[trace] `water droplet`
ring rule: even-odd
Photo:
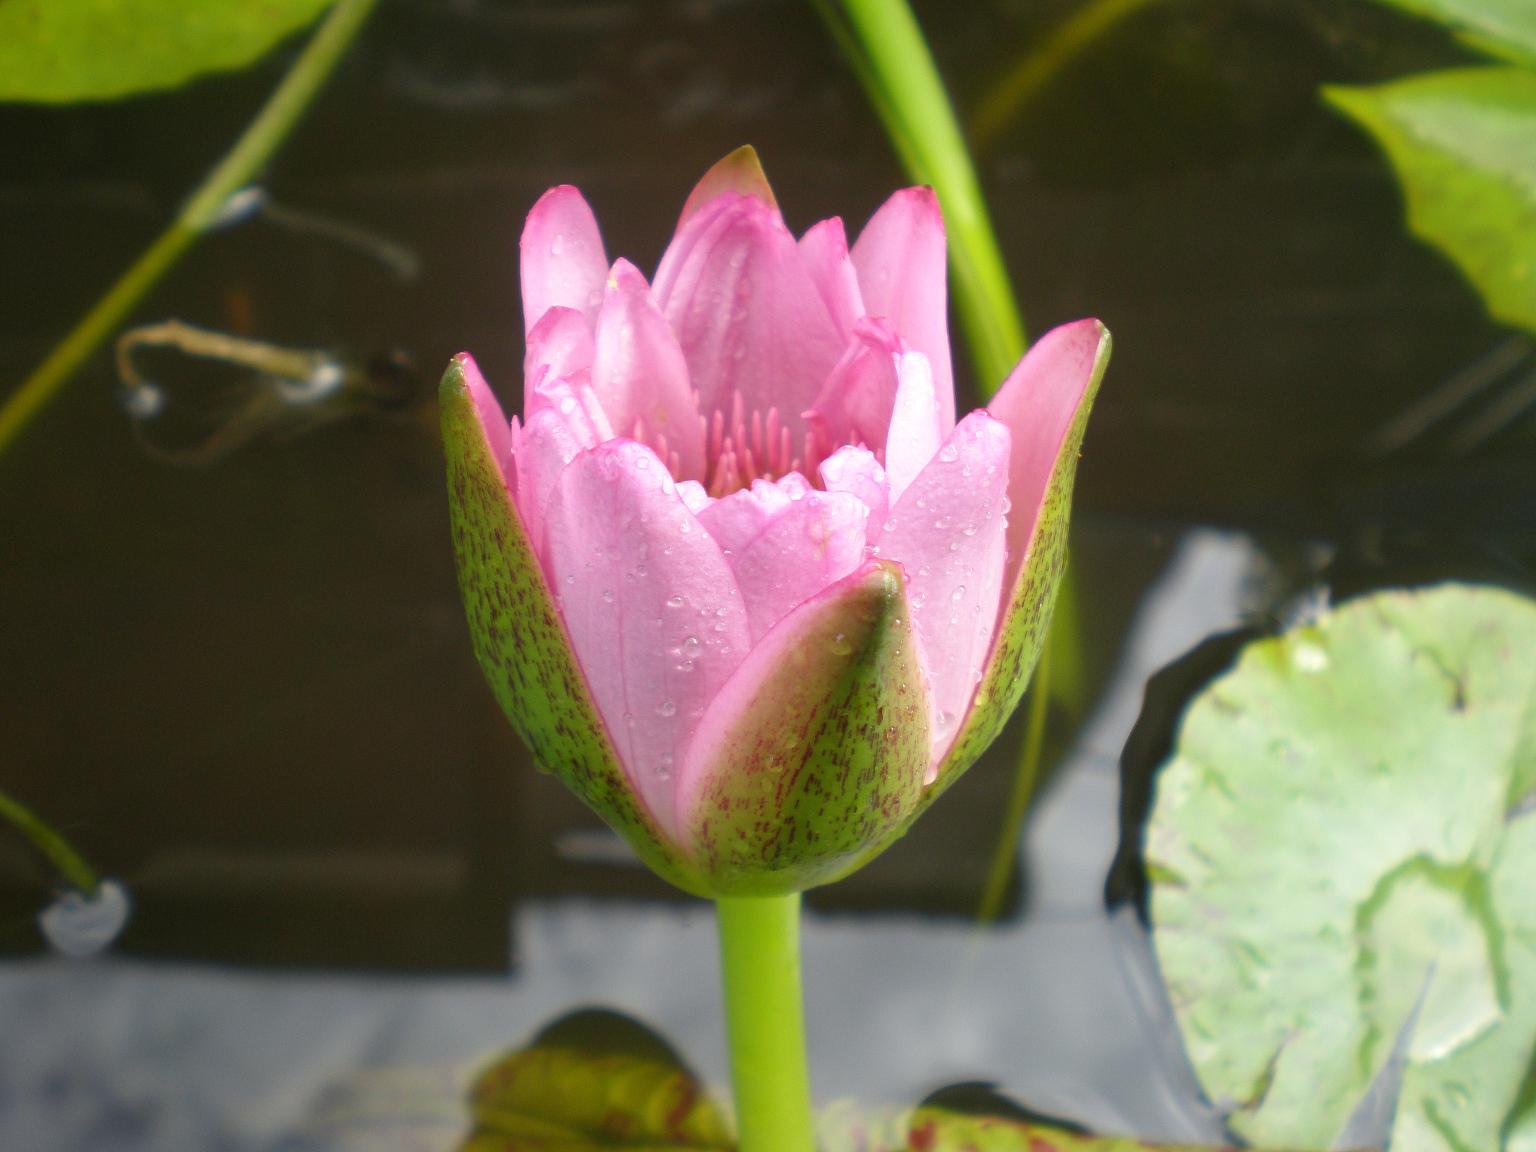
[[[955,713],[945,708],[939,712],[936,723],[938,734],[941,735],[947,734],[954,726],[956,719]]]
[[[635,722],[635,716],[630,712],[627,711],[622,714],[622,722],[627,726],[633,726]]]
[[[656,771],[657,778],[661,780],[666,780],[670,778],[674,759],[671,754],[663,754],[658,760]]]
[[[663,701],[656,709],[657,714],[665,718],[670,718],[675,716],[677,709],[675,703],[671,701]]]
[[[559,410],[561,414],[569,416],[574,412],[576,405],[575,399],[568,395],[561,399],[559,406]]]
[[[958,585],[951,594],[951,599],[954,601],[958,601],[962,599],[966,590],[964,585]]]
[[[650,458],[643,453],[637,453],[634,462],[636,469],[640,471],[648,471],[650,466]]]
[[[569,585],[574,585],[576,582],[576,577],[573,572],[565,577],[565,582]]]
[[[962,534],[967,537],[971,537],[975,536],[978,530],[976,525],[973,523],[968,523],[962,527]]]
[[[835,655],[842,656],[848,656],[852,651],[852,645],[845,633],[837,633],[831,642],[830,646],[831,650]]]
[[[562,253],[563,249],[564,239],[563,233],[556,232],[553,237],[550,246],[550,252],[551,256],[559,257]]]
[[[667,607],[674,609],[681,609],[685,603],[684,598],[680,595],[674,595],[666,601]]]
[[[613,603],[615,599],[615,595],[613,591],[609,589],[604,589],[602,593],[602,598],[605,603]]]
[[[1302,642],[1293,646],[1291,655],[1293,665],[1300,671],[1308,673],[1320,673],[1328,668],[1330,661],[1327,651],[1316,644]]]
[[[956,447],[953,443],[945,443],[938,453],[938,458],[941,462],[950,463],[957,459],[958,455],[958,451]]]
[[[692,655],[697,653],[700,647],[700,640],[695,636],[689,635],[683,641],[681,647],[685,654]]]

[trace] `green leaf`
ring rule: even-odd
[[[1210,1098],[1229,1111],[1232,1128],[1255,1142],[1328,1148],[1387,1058],[1417,1005],[1392,1140],[1394,1152],[1496,1149],[1536,1046],[1536,733],[1536,603],[1500,590],[1452,585],[1418,593],[1385,593],[1351,602],[1312,625],[1249,646],[1234,669],[1208,686],[1186,713],[1173,756],[1162,771],[1145,841],[1155,948],[1192,1064]]]
[[[1516,61],[1536,62],[1536,5],[1527,0],[1377,0],[1377,2],[1440,23],[1469,43],[1491,54]]]
[[[1372,88],[1325,88],[1324,97],[1367,130],[1387,154],[1403,187],[1411,232],[1446,254],[1477,288],[1494,318],[1536,333],[1536,72],[1516,68],[1486,67],[1431,73]]]
[[[205,73],[241,69],[262,57],[284,39],[315,20],[332,0],[261,0],[255,3],[202,0],[0,0],[0,101],[59,103],[115,99],[175,87]]]
[[[704,1149],[727,1152],[735,1145],[726,1117],[692,1074],[659,1039],[647,1045],[608,1045],[593,1037],[595,1028],[638,1030],[642,1026],[608,1013],[588,1013],[556,1023],[527,1048],[499,1058],[479,1075],[470,1093],[472,1128],[458,1152],[600,1152],[605,1149],[663,1152]]]

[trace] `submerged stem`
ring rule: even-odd
[[[0,818],[9,821],[53,866],[71,886],[87,896],[95,895],[100,880],[95,871],[67,840],[64,836],[30,810],[0,790]]]
[[[718,898],[717,909],[731,1066],[739,1137],[738,1152],[811,1152],[815,1146],[806,1053],[800,970],[799,923],[800,895],[780,897]]]
[[[339,0],[255,119],[181,209],[171,224],[121,277],[0,408],[0,454],[6,448],[200,236],[216,222],[229,197],[254,178],[295,126],[376,4],[378,0]]]

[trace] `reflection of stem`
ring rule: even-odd
[[[92,868],[61,834],[28,809],[4,793],[0,791],[0,817],[7,820],[30,841],[37,850],[42,853],[70,885],[86,896],[94,896],[100,880]]]
[[[0,410],[0,454],[97,348],[205,230],[215,223],[228,198],[258,173],[294,127],[378,0],[338,0],[326,19],[247,130],[189,199],[164,233],[154,242],[6,402]]]
[[[905,0],[841,0],[848,21],[844,27],[825,3],[817,5],[849,57],[911,178],[933,186],[944,212],[957,306],[983,393],[989,395],[999,387],[1024,350],[1025,337],[1018,309],[975,172],[948,97],[922,33]]]
[[[806,1056],[800,971],[799,924],[800,896],[795,894],[781,897],[719,898],[717,908],[732,1077],[738,1122],[738,1152],[812,1152],[814,1146],[810,1092]]]
[[[1046,87],[1096,40],[1122,21],[1156,0],[1090,0],[1023,56],[1001,79],[982,100],[970,120],[970,137],[973,148],[978,152],[985,152],[1024,106]]]
[[[296,385],[318,388],[324,376],[334,373],[339,383],[341,371],[333,357],[323,352],[295,350],[268,343],[195,327],[175,319],[131,329],[121,335],[116,343],[116,362],[120,380],[130,390],[151,386],[138,371],[133,354],[139,347],[172,347],[188,355],[241,366],[265,376],[279,377]]]
[[[1015,864],[1022,827],[1038,778],[1050,696],[1052,646],[1048,641],[1042,650],[1029,691],[1029,705],[1024,742],[1000,835],[995,847],[991,867],[978,909],[977,920],[984,925],[997,920]]]

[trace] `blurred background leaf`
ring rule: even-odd
[[[1536,6],[1528,0],[1376,0],[1382,4],[1441,23],[1471,44],[1491,54],[1512,60],[1536,63]]]
[[[1497,589],[1447,585],[1426,592],[1366,596],[1281,636],[1251,643],[1233,671],[1213,682],[1188,710],[1173,756],[1159,778],[1145,849],[1155,947],[1190,1058],[1206,1092],[1241,1135],[1259,1143],[1328,1147],[1377,1076],[1415,1010],[1391,1146],[1397,1152],[1499,1147],[1536,1043],[1536,775],[1536,603]]]
[[[1331,103],[1367,130],[1387,154],[1403,187],[1410,230],[1445,253],[1475,285],[1495,319],[1536,333],[1536,72],[1509,66],[1431,72],[1372,88],[1327,87],[1324,94]]]
[[[238,69],[257,61],[287,37],[314,21],[332,0],[263,0],[259,3],[210,3],[205,0],[7,0],[0,4],[0,101],[55,103],[111,100],[179,86],[205,73]]]

